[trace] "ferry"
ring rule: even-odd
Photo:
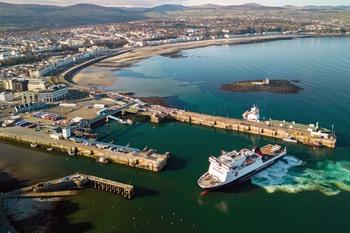
[[[239,151],[224,152],[218,157],[209,157],[210,166],[208,171],[201,176],[198,181],[198,185],[205,190],[211,190],[218,189],[230,184],[236,184],[241,183],[249,179],[254,175],[272,165],[287,154],[287,149],[277,145],[269,144],[261,148],[255,147],[251,149],[244,148]]]

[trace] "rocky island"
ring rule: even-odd
[[[236,92],[268,92],[275,93],[290,94],[294,94],[299,93],[302,89],[302,88],[293,83],[296,83],[300,81],[295,80],[291,81],[287,80],[271,80],[267,78],[264,80],[252,80],[242,81],[226,84],[220,85],[220,89],[227,91]]]

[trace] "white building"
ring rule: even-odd
[[[62,132],[63,138],[68,139],[70,136],[71,138],[71,130],[69,126],[67,127],[62,129]]]
[[[47,81],[46,80],[38,79],[30,79],[28,85],[28,90],[30,91],[45,90],[48,86],[49,85]]]
[[[8,55],[5,53],[1,52],[0,55],[0,63],[2,61],[6,61],[8,59]]]
[[[0,62],[2,61],[6,61],[12,58],[19,58],[20,56],[20,55],[17,51],[13,50],[9,51],[4,51],[0,52]]]
[[[37,98],[39,102],[54,102],[63,99],[68,96],[68,87],[65,85],[62,84],[60,85],[51,86],[49,89],[41,91],[37,93]]]
[[[1,92],[0,95],[0,102],[10,102],[14,100],[14,98],[15,98],[13,93],[11,92]]]

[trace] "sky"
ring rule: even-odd
[[[41,4],[64,5],[71,5],[81,3],[90,3],[99,5],[110,6],[137,6],[150,7],[163,4],[171,4],[194,5],[198,5],[212,3],[210,4],[229,5],[234,5],[248,3],[252,3],[252,2],[264,5],[273,6],[296,5],[294,6],[317,5],[350,5],[350,0],[0,0],[0,1],[12,3],[32,3]]]

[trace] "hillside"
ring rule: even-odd
[[[322,14],[322,18],[336,13],[345,17],[349,15],[350,10],[349,6],[328,6],[323,7],[309,6],[303,8],[290,6],[284,7],[271,7],[254,4],[248,4],[228,6],[223,6],[210,4],[199,6],[188,7],[180,5],[167,4],[151,8],[145,8],[139,7],[135,8],[117,7],[107,7],[89,4],[80,4],[64,7],[49,5],[21,4],[0,3],[0,29],[3,28],[11,29],[16,28],[35,28],[57,26],[67,26],[87,24],[112,23],[150,18],[154,18],[177,16],[196,16],[219,15],[230,15],[244,11],[255,14],[266,14],[266,13],[282,15],[315,15]]]
[[[66,26],[84,24],[93,24],[100,23],[119,22],[145,18],[143,11],[135,11],[130,14],[130,11],[126,8],[106,7],[88,4],[80,4],[71,6],[63,7],[43,5],[17,4],[0,3],[0,26],[7,27],[34,27],[57,26]]]

